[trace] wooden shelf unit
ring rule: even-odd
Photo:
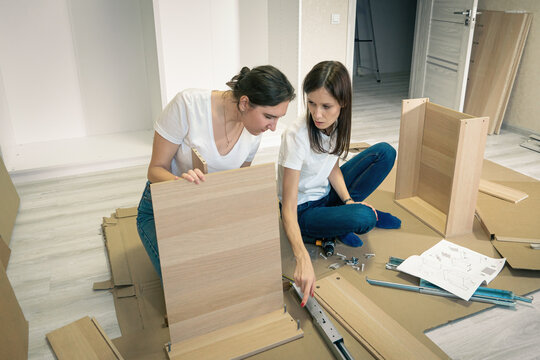
[[[427,98],[403,100],[402,105],[395,197],[396,203],[410,212],[437,232],[446,237],[456,236],[472,232],[472,228],[489,121],[489,117],[476,117],[452,110],[430,102]]]

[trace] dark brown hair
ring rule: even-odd
[[[351,80],[348,71],[342,63],[337,61],[323,61],[314,66],[304,79],[303,85],[304,99],[306,95],[321,88],[326,89],[337,101],[341,107],[341,110],[337,120],[330,134],[331,140],[331,144],[334,144],[334,149],[324,150],[321,139],[321,131],[315,125],[311,114],[306,105],[306,118],[311,149],[318,153],[329,152],[327,153],[347,157],[350,142],[351,130],[351,113],[352,91]]]
[[[293,87],[285,75],[278,69],[270,65],[266,65],[256,67],[250,70],[248,67],[243,67],[239,74],[235,75],[230,81],[226,83],[231,89],[236,100],[245,95],[248,97],[251,105],[268,106],[274,106],[286,101],[292,101],[296,95]]]

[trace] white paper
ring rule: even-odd
[[[418,277],[428,281],[456,295],[465,300],[469,300],[478,287],[483,283],[487,284],[497,276],[504,266],[506,259],[494,259],[443,239],[433,247],[427,250],[419,256],[415,255],[408,258],[397,267],[398,270]]]

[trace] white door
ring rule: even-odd
[[[467,79],[474,28],[476,20],[477,4],[478,0],[418,0],[413,53],[409,91],[410,98],[429,97],[431,102],[459,111],[463,109]]]

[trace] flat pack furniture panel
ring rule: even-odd
[[[532,13],[509,13],[502,11],[481,10],[481,14],[478,15],[475,29],[464,109],[464,112],[478,116],[486,116],[490,118],[488,134],[499,133],[524,47],[527,36],[532,20]]]
[[[472,232],[472,227],[487,132],[488,117],[476,118],[429,102],[427,98],[403,100],[402,109],[395,193],[395,201],[443,236],[449,237]]]
[[[404,328],[395,320],[383,311],[357,288],[338,273],[321,279],[317,283],[315,294],[321,305],[357,340],[377,359],[438,359],[439,357]]]
[[[19,207],[20,199],[12,182],[8,172],[1,157],[0,158],[0,237],[0,241],[4,241],[5,245],[0,247],[0,257],[4,263],[4,267],[7,268],[9,256],[10,255],[9,246]]]
[[[163,280],[164,291],[173,351],[176,343],[265,315],[277,310],[283,311],[283,298],[281,278],[281,265],[275,168],[273,163],[209,174],[203,183],[197,185],[184,181],[174,181],[152,184],[151,188]]]
[[[114,345],[97,322],[95,318],[90,318],[87,316],[56,330],[51,332],[46,335],[56,355],[59,360],[83,359],[88,360],[117,360],[123,358]]]
[[[493,182],[484,179],[480,179],[479,191],[503,200],[513,203],[517,203],[527,198],[528,194],[519,190]]]
[[[177,343],[174,350],[169,354],[170,359],[179,360],[220,359],[237,359],[247,357],[287,342],[302,336],[302,332],[298,328],[295,321],[286,313],[282,310],[278,310],[273,312],[247,321],[214,331],[208,334]]]

